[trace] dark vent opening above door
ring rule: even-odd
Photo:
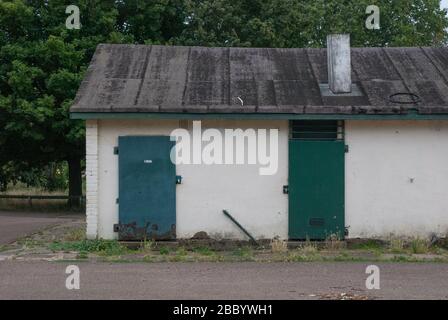
[[[343,140],[344,138],[343,121],[331,120],[293,120],[290,124],[290,138],[296,140]]]

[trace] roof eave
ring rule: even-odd
[[[238,120],[236,119],[255,120],[345,120],[448,120],[448,113],[430,113],[424,114],[415,112],[411,112],[396,114],[383,114],[379,113],[373,114],[321,114],[303,113],[299,114],[283,113],[188,113],[184,112],[180,113],[168,112],[163,113],[159,112],[70,112],[70,119],[80,119],[84,120],[95,119],[184,119],[188,120],[223,119]]]

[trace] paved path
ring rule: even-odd
[[[365,285],[365,269],[367,265],[363,263],[134,263],[121,263],[115,264],[86,262],[77,264],[80,269],[80,290],[66,290],[65,285],[66,276],[65,269],[68,263],[54,262],[35,262],[1,261],[0,266],[0,299],[173,299],[315,299],[345,295],[365,296],[378,299],[448,299],[448,264],[410,263],[390,263],[378,264],[381,271],[381,290],[366,290]]]
[[[27,235],[38,231],[43,228],[63,222],[70,216],[54,213],[30,213],[16,212],[0,211],[0,244],[7,244]]]

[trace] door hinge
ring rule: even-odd
[[[113,227],[113,232],[119,232],[120,226],[119,228],[119,224],[114,224]]]
[[[119,154],[119,150],[118,146],[115,146],[113,150],[113,152],[116,156],[117,155]]]
[[[178,175],[176,177],[176,184],[182,184],[182,176]]]
[[[289,186],[288,185],[284,185],[283,188],[283,194],[289,194]]]
[[[345,145],[345,153],[348,153],[349,151],[349,146],[347,145]]]
[[[119,204],[119,198],[116,198],[116,204]]]

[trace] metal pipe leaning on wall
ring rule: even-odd
[[[227,210],[223,210],[224,215],[225,215],[242,231],[249,237],[252,243],[256,245],[258,244],[254,237],[237,221],[234,217],[229,214]]]

